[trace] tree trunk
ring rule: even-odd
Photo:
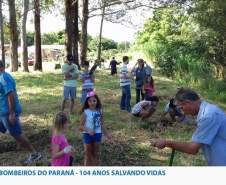
[[[40,4],[39,0],[34,0],[34,20],[35,32],[35,36],[34,40],[35,44],[35,59],[34,70],[37,70],[42,71],[42,61],[41,44],[41,36],[40,19]]]
[[[77,64],[80,70],[79,60],[78,49],[79,33],[78,23],[79,11],[78,7],[79,3],[78,5],[78,0],[74,3],[74,11],[75,9],[74,16],[74,21],[73,19],[74,25],[74,32],[73,47],[73,54],[75,61],[76,65]]]
[[[23,71],[28,72],[29,72],[28,65],[28,55],[27,42],[27,38],[26,25],[27,17],[29,6],[29,0],[23,0],[23,8],[22,25],[22,29],[21,40],[22,56]]]
[[[9,10],[9,18],[10,36],[10,40],[11,58],[11,71],[13,72],[18,71],[18,53],[17,49],[18,45],[17,25],[16,18],[15,1],[13,0],[8,0]]]
[[[4,26],[3,22],[4,20],[3,19],[2,8],[2,4],[3,0],[0,0],[0,25],[1,39],[1,59],[5,67],[5,57],[4,42],[4,29],[3,24]]]
[[[74,31],[73,26],[73,17],[74,17],[73,15],[74,11],[72,7],[72,0],[65,0],[65,12],[66,22],[65,20],[66,25],[64,26],[66,26],[65,41],[66,51],[66,55],[71,54],[72,54],[73,42],[73,29]]]
[[[223,71],[223,65],[217,64],[213,64],[214,69],[213,70],[214,73],[213,74],[215,78],[219,79],[223,79],[223,73],[224,69]]]
[[[222,75],[224,82],[226,82],[226,66],[223,66]]]
[[[83,66],[84,61],[86,60],[87,48],[87,32],[88,16],[88,8],[89,0],[83,0],[82,3],[82,8],[83,6],[82,13],[82,25],[81,42],[81,52],[80,57],[81,63]]]
[[[102,44],[102,35],[103,25],[105,10],[105,1],[103,1],[103,6],[101,18],[101,22],[100,29],[99,38],[98,49],[98,53],[97,58],[99,62],[101,58],[101,54],[102,46],[101,48]]]

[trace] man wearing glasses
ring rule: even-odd
[[[152,145],[160,149],[167,147],[186,153],[196,155],[201,147],[202,149],[208,166],[226,166],[226,115],[222,109],[215,105],[200,99],[199,95],[195,91],[188,89],[180,88],[176,94],[175,98],[177,106],[180,107],[183,112],[187,115],[197,116],[196,120],[197,124],[197,128],[193,134],[191,142],[183,142],[167,140],[160,139],[153,142]]]

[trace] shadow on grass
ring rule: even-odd
[[[129,139],[127,140],[118,140],[111,143],[103,141],[101,145],[101,162],[100,166],[150,166],[165,165],[165,159],[163,160],[152,157],[152,151],[150,147],[144,147],[140,145],[133,139]],[[76,137],[74,141],[76,143],[75,145],[76,151],[74,157],[74,165],[77,166],[83,166],[84,164],[84,148],[81,137]]]
[[[121,91],[119,84],[119,77],[113,77],[108,75],[103,71],[97,71],[95,88],[102,101],[104,108],[106,125],[112,133],[115,138],[113,143],[103,142],[101,146],[101,166],[164,166],[168,164],[168,159],[170,154],[170,150],[158,150],[149,146],[148,141],[149,138],[155,138],[178,139],[186,141],[190,139],[193,129],[193,125],[192,127],[177,125],[170,127],[166,127],[162,130],[157,130],[156,126],[159,122],[163,108],[168,99],[174,95],[177,87],[172,81],[158,76],[154,76],[156,84],[156,95],[160,97],[160,104],[158,109],[152,117],[145,123],[141,126],[138,119],[133,118],[130,114],[119,111],[119,106]],[[53,73],[29,75],[19,74],[16,78],[18,83],[18,87],[21,93],[19,97],[22,103],[23,109],[23,117],[22,126],[26,135],[34,146],[43,153],[46,160],[34,165],[47,166],[50,159],[50,142],[51,130],[50,125],[55,114],[60,108],[60,103],[62,99],[62,75]],[[23,149],[19,148],[11,137],[7,137],[0,135],[0,165],[20,165],[19,160],[27,154]],[[77,109],[75,114],[71,116],[75,124],[70,125],[66,134],[70,144],[75,147],[74,162],[74,166],[84,165],[84,149],[81,134],[79,131],[79,120],[80,114]],[[177,157],[175,160],[175,165],[184,165],[186,166],[198,164],[202,164],[200,156],[197,156],[195,161],[193,156],[184,155],[177,153]],[[132,98],[131,105],[135,98],[133,81],[131,85]],[[78,82],[79,89],[82,82]]]
[[[37,150],[43,150],[44,146],[45,148],[50,141],[50,139],[49,128],[43,127],[38,127],[38,125],[31,124],[33,125],[23,125],[23,133]],[[7,135],[0,135],[0,153],[2,153],[12,151],[17,151],[24,150],[22,147],[18,146],[16,142],[11,136]]]

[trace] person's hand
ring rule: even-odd
[[[15,112],[10,112],[9,116],[9,120],[10,124],[12,124],[13,125],[16,121],[16,117]]]
[[[69,72],[73,72],[74,71],[74,67],[70,69]]]
[[[65,80],[71,79],[72,75],[70,73],[66,73],[65,76]]]
[[[93,131],[89,131],[88,134],[92,136],[96,133]]]
[[[87,128],[86,129],[87,133],[92,136],[95,134],[94,130]]]
[[[128,79],[128,75],[127,74],[123,74],[123,78],[126,79]]]
[[[148,109],[149,107],[149,103],[147,102],[143,102],[141,106],[144,110]]]
[[[70,145],[66,147],[63,149],[63,152],[66,154],[72,153],[74,150],[72,146]]]
[[[158,139],[160,140],[157,140],[151,141],[151,145],[160,149],[162,149],[166,147],[166,140]]]

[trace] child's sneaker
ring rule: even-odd
[[[36,162],[42,158],[42,157],[41,153],[38,152],[30,154],[26,160],[25,159],[24,164],[27,164],[28,165],[33,163]]]

